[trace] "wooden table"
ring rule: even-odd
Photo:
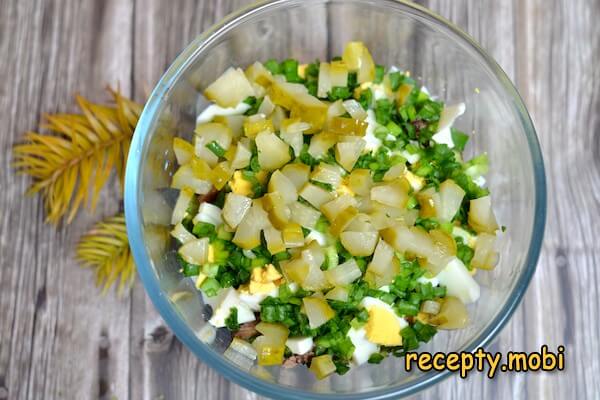
[[[10,149],[24,131],[36,128],[42,112],[74,111],[73,94],[79,92],[93,99],[105,99],[105,84],[119,85],[124,92],[142,102],[169,63],[193,37],[247,1],[241,0],[198,1],[126,0],[1,0],[0,9],[0,117],[3,126],[0,141],[0,400],[11,399],[253,399],[257,396],[225,380],[188,352],[164,325],[138,282],[129,296],[118,298],[112,292],[101,298],[89,271],[78,268],[72,250],[81,233],[99,218],[117,212],[119,192],[115,184],[105,191],[97,215],[80,214],[71,226],[59,229],[43,224],[44,210],[39,198],[22,198],[29,182],[12,171]],[[486,0],[429,0],[421,3],[449,18],[475,37],[497,60],[516,83],[536,123],[546,161],[549,201],[547,230],[539,266],[522,305],[489,351],[537,351],[542,344],[566,346],[566,371],[550,373],[501,374],[493,381],[476,372],[465,382],[454,376],[415,398],[477,399],[482,398],[598,398],[600,394],[600,325],[596,321],[600,315],[600,252],[600,116],[600,2],[596,0]]]

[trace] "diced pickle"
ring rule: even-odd
[[[354,169],[350,174],[348,178],[348,185],[352,191],[359,195],[364,196],[368,196],[373,185],[373,181],[370,170],[366,169]]]
[[[338,135],[348,135],[365,136],[368,125],[367,121],[362,121],[357,119],[344,117],[332,117],[328,124],[328,129],[329,131]]]
[[[257,353],[257,361],[258,365],[264,366],[275,365],[280,365],[283,361],[285,349],[285,343],[274,343],[268,338],[264,336],[260,336],[254,340],[252,344]]]
[[[413,85],[408,84],[404,83],[398,89],[396,96],[397,103],[399,106],[403,105],[410,94],[413,88]]]
[[[303,233],[301,227],[298,223],[291,222],[284,227],[282,231],[283,238],[286,248],[291,248],[300,247],[304,245],[304,238]]]
[[[303,297],[303,302],[304,308],[309,320],[309,324],[312,329],[317,328],[325,323],[335,316],[335,312],[329,305],[326,300],[322,298],[310,297]]]
[[[232,176],[234,172],[227,161],[219,163],[212,171],[211,180],[213,184],[217,190],[221,190],[225,186]]]
[[[288,177],[278,170],[275,170],[271,176],[269,181],[268,188],[269,192],[276,192],[280,194],[286,204],[289,204],[296,201],[298,196],[297,190],[294,184]]]
[[[300,190],[309,180],[310,172],[310,168],[308,165],[300,163],[292,163],[284,166],[280,171],[293,183],[297,190]]]
[[[263,208],[267,211],[269,215],[269,219],[273,225],[278,229],[283,229],[289,223],[290,217],[290,210],[283,200],[283,198],[279,192],[273,192],[266,194],[263,198]]]
[[[274,128],[271,119],[257,118],[255,119],[249,119],[245,121],[243,125],[244,135],[252,139],[256,138],[257,134],[264,131],[269,132],[274,132]]]
[[[353,167],[360,156],[366,144],[364,140],[358,140],[360,141],[336,143],[335,156],[338,163],[347,171],[352,171]]]
[[[332,222],[330,227],[330,231],[334,236],[338,236],[350,223],[354,217],[358,214],[358,210],[353,206],[348,207],[338,214]]]
[[[220,107],[234,107],[246,98],[255,94],[252,86],[240,68],[237,69],[230,67],[216,80],[212,84],[208,86],[204,92],[205,96],[209,99],[216,102]]]
[[[345,47],[342,58],[343,60],[351,71],[357,71],[357,79],[358,83],[362,83],[372,81],[375,77],[375,65],[368,49],[362,42],[349,42]]]
[[[310,144],[308,149],[308,153],[313,157],[319,159],[326,155],[329,149],[334,146],[337,141],[337,137],[335,134],[328,132],[323,132],[313,136],[311,139]]]
[[[194,146],[187,141],[177,137],[173,138],[173,148],[176,156],[177,162],[181,165],[188,163],[192,159],[194,155]]]
[[[336,371],[336,367],[332,360],[332,355],[326,354],[320,356],[314,357],[311,362],[310,370],[315,374],[316,378],[320,380],[325,378],[330,375]]]
[[[266,227],[263,232],[268,251],[272,254],[275,254],[286,250],[283,240],[281,232],[273,227]]]
[[[289,153],[289,146],[273,133],[265,131],[263,131],[256,136],[256,144],[258,152],[258,160],[261,167],[263,170],[271,171],[281,167],[290,161],[291,157]]]
[[[282,271],[286,279],[290,282],[294,282],[300,284],[305,280],[309,273],[310,266],[305,260],[300,258],[301,259],[295,259],[288,262],[282,262],[281,265]]]

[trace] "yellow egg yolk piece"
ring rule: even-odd
[[[268,293],[275,289],[278,285],[278,281],[283,277],[276,269],[272,264],[269,264],[264,267],[257,267],[252,270],[251,279],[249,283],[248,289],[251,294]]]
[[[367,323],[365,326],[366,336],[369,341],[380,345],[391,346],[397,346],[402,344],[402,338],[400,334],[400,325],[396,316],[388,310],[381,307],[374,306],[369,309],[369,318]]]
[[[248,196],[252,195],[252,187],[251,183],[243,178],[242,173],[240,170],[234,172],[233,177],[229,184],[233,193],[244,196]]]

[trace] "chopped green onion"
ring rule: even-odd
[[[385,71],[385,67],[381,65],[376,65],[375,70],[375,77],[373,81],[376,84],[382,83],[384,75]]]
[[[386,125],[390,122],[392,113],[393,106],[391,102],[387,99],[380,99],[376,101],[375,111],[376,121],[382,125]]]
[[[221,287],[219,283],[215,278],[210,278],[205,279],[200,288],[208,297],[215,297],[218,291]]]
[[[226,151],[215,141],[213,141],[204,146],[207,148],[214,154],[218,157],[222,158],[225,154]]]
[[[282,69],[280,64],[275,60],[273,59],[269,59],[271,60],[267,60],[264,64],[265,68],[270,71],[273,75],[281,74],[282,73]]]
[[[215,226],[212,224],[204,222],[197,222],[199,223],[195,224],[192,232],[196,237],[200,238],[207,237],[212,238],[216,236]]]
[[[399,72],[393,72],[388,74],[389,79],[390,81],[390,85],[393,92],[397,91],[403,81],[403,75]]]
[[[368,362],[368,363],[373,364],[378,364],[385,358],[382,354],[378,353],[374,353],[369,357]]]
[[[330,92],[328,94],[328,99],[331,101],[341,100],[345,100],[351,97],[351,93],[348,87],[344,87],[336,86],[331,88]]]

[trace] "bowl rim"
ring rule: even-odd
[[[235,367],[203,343],[198,346],[198,338],[170,304],[160,287],[159,282],[150,265],[148,254],[143,241],[141,212],[138,206],[141,192],[140,160],[146,146],[146,137],[155,120],[165,95],[189,65],[197,53],[201,51],[221,34],[236,26],[240,22],[264,11],[287,4],[299,3],[299,0],[261,0],[233,12],[198,36],[180,53],[161,78],[149,97],[136,127],[129,152],[125,180],[125,212],[127,232],[137,269],[148,295],[163,318],[179,339],[200,359],[228,379],[259,394],[273,398],[300,399],[389,399],[411,395],[434,385],[450,375],[450,371],[436,372],[430,371],[407,383],[394,387],[384,388],[362,393],[325,394],[305,391],[269,382]],[[472,352],[489,344],[499,333],[509,320],[520,303],[535,271],[541,250],[546,220],[547,199],[546,182],[543,159],[534,125],[519,93],[506,74],[498,64],[476,41],[450,21],[421,6],[405,0],[378,0],[379,3],[388,3],[392,6],[404,5],[410,13],[433,21],[455,35],[479,54],[514,102],[525,133],[532,162],[535,187],[535,209],[530,247],[524,262],[525,267],[514,287],[513,292],[487,329],[483,331],[465,347],[465,351]],[[323,3],[329,0],[310,0]]]

